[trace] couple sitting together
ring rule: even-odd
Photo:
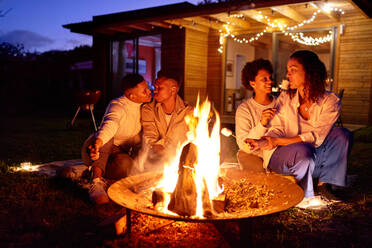
[[[271,63],[267,60],[260,59],[246,64],[242,72],[242,82],[247,89],[254,91],[254,97],[248,99],[239,106],[236,113],[236,132],[237,142],[240,149],[238,153],[238,160],[244,169],[257,172],[266,170],[289,176],[293,176],[304,191],[303,205],[309,203],[315,196],[314,188],[329,200],[337,199],[331,186],[346,186],[347,157],[352,141],[352,133],[344,128],[335,128],[335,124],[340,114],[341,103],[339,98],[333,93],[325,91],[327,74],[325,66],[314,52],[303,50],[292,53],[287,64],[287,78],[289,82],[289,88],[282,91],[277,100],[270,94],[273,81],[271,76],[273,71]]]
[[[118,180],[136,172],[143,171],[142,164],[138,158],[150,160],[152,165],[162,164],[168,156],[175,152],[178,142],[182,143],[186,140],[187,126],[183,118],[192,111],[192,107],[183,101],[178,95],[179,86],[177,81],[170,77],[164,75],[159,77],[155,83],[154,98],[151,103],[152,96],[147,83],[141,75],[137,74],[131,74],[126,76],[122,79],[122,83],[124,95],[111,101],[106,109],[102,122],[97,132],[88,138],[83,146],[82,153],[84,156],[85,150],[89,151],[88,157],[92,160],[92,180],[89,192],[91,200],[97,204],[101,204],[109,202],[106,191],[107,185],[103,178]],[[139,150],[142,146],[149,149]],[[142,152],[141,156],[137,155]]]

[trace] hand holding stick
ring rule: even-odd
[[[103,144],[102,140],[99,138],[95,138],[93,142],[89,147],[88,145],[90,159],[94,161],[99,159],[99,150]]]

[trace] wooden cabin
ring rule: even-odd
[[[246,62],[259,58],[269,59],[274,65],[274,80],[278,87],[285,76],[286,64],[290,54],[296,50],[307,49],[315,51],[326,65],[328,72],[328,89],[337,93],[344,88],[342,103],[342,118],[344,123],[363,124],[372,124],[372,20],[372,7],[368,0],[330,0],[326,1],[274,0],[256,1],[232,1],[228,3],[215,3],[197,6],[187,2],[92,17],[91,21],[63,25],[71,31],[93,36],[94,60],[93,67],[94,75],[92,85],[102,90],[106,102],[121,94],[120,80],[126,73],[135,72],[142,74],[149,83],[154,81],[159,70],[170,72],[182,85],[180,93],[188,102],[195,103],[198,93],[203,97],[208,96],[221,115],[223,122],[234,123],[234,109],[251,94],[241,86],[241,70]]]

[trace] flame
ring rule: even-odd
[[[170,199],[170,195],[174,190],[177,184],[178,176],[179,160],[184,146],[190,142],[197,146],[198,154],[198,158],[196,164],[194,165],[195,171],[195,176],[194,178],[197,190],[197,202],[196,217],[203,217],[202,193],[204,189],[204,185],[206,185],[208,189],[209,199],[211,200],[223,192],[223,188],[218,183],[218,179],[220,164],[220,118],[218,114],[215,110],[211,111],[212,107],[211,102],[207,99],[201,104],[199,103],[200,99],[198,94],[197,102],[192,115],[185,116],[185,120],[189,128],[187,135],[187,141],[183,144],[179,144],[176,155],[172,161],[164,166],[163,174],[163,178],[156,187],[164,192],[167,192],[163,206],[168,206]],[[211,132],[209,127],[213,113],[215,117],[215,120]],[[162,212],[171,213],[167,209],[157,209]]]
[[[165,163],[163,171],[163,175],[162,178],[157,186],[155,187],[163,192],[165,192],[164,196],[164,200],[159,206],[155,206],[157,210],[168,214],[172,214],[174,215],[176,214],[172,212],[167,209],[167,207],[170,201],[170,195],[174,190],[176,186],[178,178],[178,172],[179,164],[178,166],[179,161],[182,151],[182,149],[186,143],[182,144],[178,144],[177,151],[175,157],[169,162]]]

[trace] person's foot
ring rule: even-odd
[[[107,186],[106,182],[101,178],[98,177],[93,179],[91,185],[90,184],[89,194],[91,201],[98,205],[107,203],[110,201],[106,192]]]
[[[330,203],[324,200],[319,196],[315,196],[313,197],[307,198],[303,198],[303,200],[298,204],[295,207],[303,209],[307,209],[318,210],[326,208],[329,204]]]
[[[333,201],[331,202],[341,201],[340,198],[335,195],[332,190],[331,185],[325,183],[317,187],[318,194],[323,198],[325,198],[326,200]]]

